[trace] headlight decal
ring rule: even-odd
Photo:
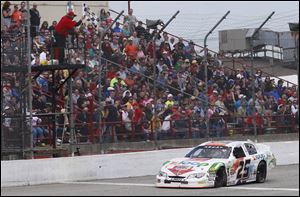
[[[166,175],[168,174],[162,171],[159,171],[158,175],[161,177],[163,177],[167,178],[168,175]]]
[[[205,176],[207,174],[205,173],[195,173],[190,175],[189,174],[188,179],[197,178],[199,179]]]

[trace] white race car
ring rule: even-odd
[[[269,146],[263,144],[255,143],[249,140],[247,141],[212,141],[203,143],[191,150],[185,157],[173,159],[164,163],[156,178],[156,187],[194,188],[217,187],[234,185],[243,183],[254,182],[262,183],[265,182],[268,170],[276,166],[276,159],[271,151]]]

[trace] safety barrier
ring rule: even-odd
[[[1,161],[1,187],[16,186],[57,183],[66,181],[89,180],[113,178],[119,178],[139,176],[153,175],[157,174],[161,166],[164,162],[173,158],[183,157],[191,148],[184,148],[182,149],[177,149],[154,151],[132,153],[114,154],[74,157],[56,158],[47,159],[25,160]],[[277,160],[278,165],[299,164],[299,141],[295,141],[279,142],[263,143],[270,146]]]

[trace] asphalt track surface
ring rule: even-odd
[[[9,196],[13,195],[18,196],[59,196],[57,195],[71,196],[135,196],[139,195],[144,196],[190,196],[200,195],[237,196],[299,196],[299,164],[295,165],[290,165],[278,166],[268,173],[266,182],[261,184],[256,183],[220,188],[198,189],[179,189],[157,188],[154,186],[155,176],[149,176],[98,180],[90,181],[66,182],[57,184],[41,185],[31,186],[13,187],[1,188],[1,196]]]

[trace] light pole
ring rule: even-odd
[[[156,107],[157,103],[156,88],[156,82],[157,78],[156,73],[156,47],[155,43],[158,36],[169,24],[172,20],[176,18],[176,17],[179,13],[179,11],[177,11],[161,29],[154,35],[153,42],[153,85],[154,103],[153,117],[154,122],[152,123],[153,127],[152,127],[153,129],[155,124],[156,125],[157,118]],[[155,145],[156,143],[156,148],[158,148],[156,136],[154,134]]]
[[[295,40],[295,54],[296,52],[295,56],[296,60],[297,74],[297,81],[299,84],[299,23],[289,23],[289,27],[292,34]],[[297,90],[297,95],[299,95],[299,85],[298,83]]]
[[[257,142],[257,126],[256,119],[255,102],[255,82],[254,67],[254,59],[253,54],[254,56],[254,50],[253,39],[257,33],[265,24],[273,15],[275,12],[273,11],[268,17],[260,26],[260,27],[256,29],[250,38],[250,42],[251,56],[251,75],[253,79],[252,80],[252,97],[253,101],[252,112],[253,126],[254,128],[255,142]]]
[[[128,1],[128,14],[131,8],[131,3],[132,2]]]
[[[104,36],[107,32],[116,22],[122,15],[124,13],[124,9],[107,28],[105,28],[104,32],[101,32],[100,34],[99,51],[100,51],[99,56],[99,62],[98,79],[98,83],[99,87],[98,92],[98,96],[99,114],[99,136],[100,152],[102,152],[102,132],[101,128],[102,120],[102,114],[101,116],[102,111],[102,107],[101,103],[102,95],[101,81],[102,77],[102,61],[101,63],[102,55],[102,40]]]
[[[32,117],[33,119],[32,112],[32,99],[33,101],[32,94],[32,86],[31,79],[32,81],[31,64],[30,60],[31,56],[31,45],[30,26],[30,16],[29,9],[30,11],[29,1],[27,1],[27,49],[28,67],[28,94],[28,109],[30,117],[29,118],[30,139],[30,155],[31,159],[34,159],[33,146],[33,139],[32,128],[33,130],[32,123]]]
[[[207,39],[208,37],[215,29],[227,16],[230,12],[231,11],[227,11],[227,12],[218,22],[206,35],[204,39],[204,51],[205,69],[205,96],[206,94],[205,100],[205,104],[206,120],[207,124],[206,125],[207,133],[207,137],[209,137],[209,126],[208,109],[208,105],[209,101],[208,96],[208,83],[207,68],[208,64],[207,59],[208,50],[207,52]]]

